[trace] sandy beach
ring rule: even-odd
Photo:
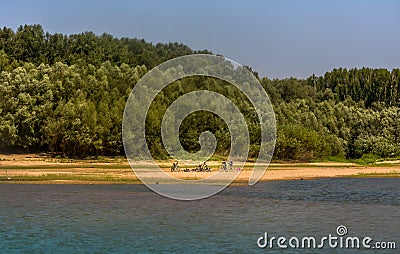
[[[93,160],[79,160],[59,159],[53,158],[47,155],[31,154],[2,154],[0,157],[0,183],[24,183],[47,184],[95,184],[140,183],[127,161],[123,158],[108,158]],[[339,177],[399,177],[400,173],[400,165],[398,161],[387,163],[378,163],[365,166],[352,163],[325,162],[315,163],[271,163],[260,181],[281,180],[296,180]],[[173,162],[163,161],[157,164],[166,172],[165,177],[172,176],[176,178],[188,180],[197,180],[209,177],[216,174],[223,180],[231,174],[238,175],[234,182],[241,183],[246,183],[251,175],[254,164],[250,163],[246,163],[245,167],[239,172],[218,172],[217,168],[220,162],[210,162],[209,165],[213,168],[213,172],[170,172],[170,166]],[[135,162],[135,168],[142,168],[148,170],[149,162]],[[186,166],[193,168],[195,164],[187,162]],[[152,171],[146,173],[148,177],[152,177]],[[257,168],[264,169],[266,165]],[[160,177],[160,174],[154,174],[154,176]]]

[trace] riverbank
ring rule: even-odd
[[[137,184],[141,183],[132,170],[128,162],[123,158],[102,158],[94,160],[77,160],[52,158],[45,154],[10,154],[6,155],[0,155],[0,183],[37,184]],[[271,163],[260,181],[283,180],[296,180],[326,178],[341,177],[400,177],[400,162],[395,161],[393,162],[365,165],[359,165],[354,163],[332,162],[310,163]],[[213,172],[169,172],[171,162],[167,161],[162,161],[158,163],[165,173],[177,178],[188,180],[197,180],[206,178],[216,173],[220,162],[210,162],[209,165],[213,168]],[[246,163],[245,167],[239,172],[221,172],[219,175],[223,181],[229,174],[239,174],[234,182],[239,183],[247,183],[252,171],[253,163]],[[146,169],[150,165],[149,162],[135,162],[136,167]],[[188,162],[187,167],[194,167],[195,164]],[[151,172],[147,174],[151,177]]]

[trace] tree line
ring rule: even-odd
[[[45,33],[40,25],[26,25],[18,28],[15,32],[9,28],[0,29],[0,151],[16,150],[27,151],[38,150],[49,151],[56,155],[78,157],[105,155],[111,156],[124,154],[121,133],[121,127],[124,107],[131,90],[146,72],[160,63],[178,56],[200,53],[212,53],[206,50],[196,52],[184,45],[176,43],[159,43],[155,45],[139,39],[117,38],[107,34],[98,36],[91,32],[69,35]],[[311,160],[332,156],[347,158],[358,158],[371,154],[382,157],[400,157],[400,129],[399,120],[400,73],[398,68],[393,70],[368,68],[352,69],[338,68],[318,77],[314,75],[306,79],[289,78],[277,79],[260,78],[261,83],[272,101],[277,121],[277,140],[274,158],[280,160]],[[211,90],[225,95],[235,103],[244,115],[250,131],[250,156],[256,156],[260,145],[260,130],[255,111],[250,102],[235,87],[221,80],[204,77],[190,77],[173,82],[157,96],[147,116],[146,137],[153,155],[160,159],[169,158],[161,141],[160,127],[163,114],[170,104],[180,96],[188,92],[201,89]],[[230,137],[226,125],[215,115],[205,112],[195,112],[186,119],[180,129],[180,139],[183,147],[192,152],[199,150],[198,136],[205,130],[213,131],[218,141],[216,154],[223,157],[229,153]]]

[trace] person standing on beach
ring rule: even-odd
[[[228,167],[230,171],[233,170],[233,161],[229,161],[228,165],[230,166]]]

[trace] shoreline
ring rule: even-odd
[[[10,180],[6,179],[0,178],[0,185],[6,184],[25,185],[127,185],[136,184],[143,185],[145,184],[138,179],[131,180],[125,179],[119,179],[118,181],[94,180],[90,178],[83,180],[67,180],[63,179],[51,180],[41,180],[25,178],[26,179],[19,179],[11,178]],[[376,178],[380,179],[385,178],[391,178],[393,179],[400,178],[400,173],[386,173],[382,174],[378,173],[374,173],[372,174],[343,175],[339,176],[327,176],[321,177],[317,176],[313,177],[289,178],[275,179],[260,179],[257,183],[265,182],[284,181],[305,181],[310,180],[329,179],[356,178],[360,179],[367,178]],[[242,186],[248,184],[247,180],[240,180],[235,179],[230,185],[235,186]],[[174,182],[169,183],[174,185]]]
[[[0,184],[143,184],[134,173],[127,161],[120,158],[106,158],[99,160],[88,160],[90,161],[77,160],[57,159],[34,154],[16,155],[6,155],[0,154]],[[400,162],[396,161],[385,164],[379,163],[364,166],[353,163],[333,162],[305,163],[271,163],[259,181],[260,182],[282,180],[304,180],[328,178],[366,178],[370,177],[379,178],[400,178]],[[237,175],[236,179],[231,183],[235,185],[246,185],[251,174],[254,163],[246,163],[244,168],[239,172],[220,172],[216,171],[220,162],[208,162],[215,171],[209,172],[169,172],[171,161],[160,161],[158,163],[165,173],[160,175],[149,170],[149,162],[137,162],[136,167],[141,168],[146,172],[146,176],[155,181],[165,182],[169,175],[175,178],[187,180],[198,180],[216,175],[214,180],[223,182],[228,178],[233,176],[228,174]],[[264,170],[267,165],[261,165],[256,168]],[[192,167],[196,164],[187,162]]]

